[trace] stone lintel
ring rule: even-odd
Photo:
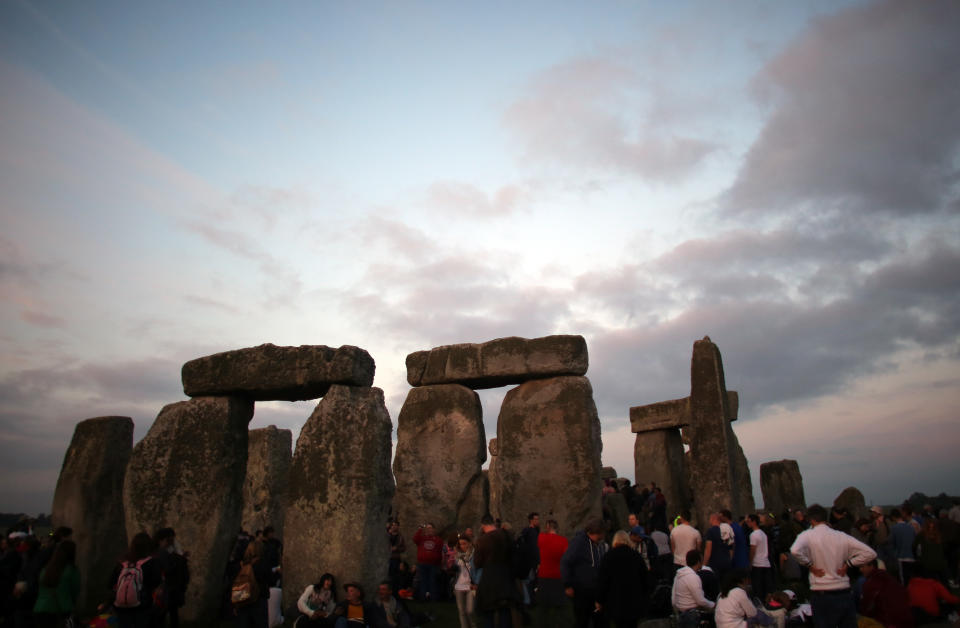
[[[635,433],[684,427],[690,424],[690,397],[679,399],[670,400],[642,406],[630,407],[631,432]],[[727,391],[727,404],[728,414],[727,419],[732,422],[738,419],[739,400],[737,391]]]

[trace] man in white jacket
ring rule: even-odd
[[[800,564],[809,567],[809,578],[811,593],[811,604],[815,628],[857,628],[856,608],[850,590],[850,581],[846,574],[848,566],[861,566],[876,558],[876,553],[870,547],[848,535],[833,529],[827,523],[827,512],[821,505],[812,505],[806,513],[812,528],[799,534],[790,551]]]

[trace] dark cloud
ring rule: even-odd
[[[756,93],[770,109],[769,118],[749,152],[739,174],[722,199],[723,206],[734,213],[792,211],[861,211],[908,215],[940,211],[957,203],[957,151],[960,146],[960,48],[960,5],[952,2],[901,2],[890,0],[865,4],[813,22],[812,26],[765,67],[756,80]]]

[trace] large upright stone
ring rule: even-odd
[[[321,398],[333,384],[369,386],[374,382],[375,362],[368,352],[355,346],[345,345],[336,349],[320,345],[303,345],[299,347],[264,345],[219,353],[186,362],[182,368],[182,381],[185,394],[191,397],[218,395],[229,395],[246,397],[257,401],[274,400],[296,401]]]
[[[498,417],[497,440],[499,454],[496,458],[495,477],[491,475],[491,491],[497,494],[499,516],[516,527],[523,527],[529,512],[537,511],[543,520],[550,517],[557,519],[562,534],[568,535],[579,529],[591,518],[601,516],[601,444],[600,425],[590,383],[586,377],[567,376],[527,382],[509,391],[505,397]]]
[[[772,461],[761,464],[760,469],[761,490],[764,502],[764,510],[778,516],[786,510],[805,509],[806,505],[802,479],[797,460],[784,459],[779,461]]]
[[[683,444],[679,428],[637,432],[634,448],[635,481],[640,484],[647,484],[652,481],[661,489],[666,500],[668,512],[677,513],[690,506]]]
[[[180,545],[191,554],[191,578],[181,616],[185,620],[212,626],[220,605],[223,571],[240,525],[242,498],[248,451],[248,425],[254,409],[252,400],[235,397],[202,397],[168,405],[162,409],[146,436],[135,446],[127,468],[123,491],[127,536],[143,531],[153,534],[160,527],[173,527]]]
[[[691,448],[686,462],[689,480],[694,499],[692,506],[693,516],[698,525],[705,525],[709,514],[728,507],[736,515],[744,515],[750,504],[741,503],[741,494],[737,484],[738,475],[735,469],[735,446],[731,439],[732,431],[727,424],[732,413],[725,384],[722,360],[719,349],[708,337],[694,343],[691,367],[690,422],[682,431]]]
[[[482,465],[486,458],[486,444],[480,399],[476,392],[461,385],[449,384],[411,388],[398,416],[397,447],[393,470],[396,481],[395,507],[405,540],[411,541],[420,523],[431,522],[442,537],[461,526],[460,512],[466,506],[476,511],[476,504],[467,504],[471,485],[482,477]],[[407,551],[414,555],[416,549],[410,541]]]
[[[109,416],[88,419],[78,423],[64,458],[54,497],[51,519],[54,526],[70,526],[73,530],[73,538],[77,545],[76,563],[83,577],[76,609],[82,614],[91,614],[103,599],[103,583],[107,582],[119,556],[123,553],[127,545],[123,506],[123,487],[124,477],[133,445],[133,423],[130,417]]]
[[[865,498],[861,491],[854,487],[847,487],[836,498],[833,505],[835,508],[842,507],[846,510],[851,521],[855,522],[859,519],[869,517],[869,512],[865,503]]]
[[[368,592],[375,592],[377,584],[387,575],[389,548],[384,528],[395,488],[390,466],[392,425],[380,388],[333,385],[319,403],[303,427],[298,439],[289,476],[288,501],[284,528],[283,587],[283,608],[293,606],[306,586],[316,581],[323,572],[331,572],[339,583],[359,581]]]
[[[286,502],[287,478],[292,458],[292,432],[287,429],[278,429],[275,425],[249,431],[248,460],[244,485],[242,523],[244,529],[250,532],[270,526],[274,527],[276,537],[282,539]]]
[[[732,481],[734,488],[734,503],[739,504],[739,512],[747,514],[757,511],[753,494],[752,479],[749,469],[748,462],[737,437],[730,424],[728,426],[728,440],[730,449]]]
[[[522,383],[531,380],[566,375],[584,375],[588,367],[588,355],[586,341],[580,335],[556,335],[532,339],[513,337],[502,338],[479,344],[461,344],[436,347],[428,351],[420,351],[407,355],[407,379],[411,386],[457,383],[476,389],[490,388]]]

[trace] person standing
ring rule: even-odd
[[[826,509],[816,503],[806,511],[812,527],[799,534],[790,551],[799,563],[809,568],[810,597],[815,628],[855,628],[857,624],[856,608],[850,590],[850,582],[847,572],[848,566],[861,566],[875,559],[877,552],[850,536],[830,528],[826,523],[828,515]]]
[[[567,604],[567,599],[564,590],[561,567],[561,562],[569,544],[566,538],[558,533],[558,524],[556,520],[550,519],[546,522],[543,532],[537,538],[540,560],[537,575],[539,585],[538,604],[540,611],[538,626],[542,628],[552,627],[558,624],[558,615]]]
[[[521,600],[512,572],[512,543],[508,533],[494,524],[493,518],[486,514],[481,520],[482,535],[477,539],[474,555],[474,566],[482,571],[477,588],[477,606],[484,628],[494,628],[495,622],[498,628],[513,628],[512,609]]]
[[[689,510],[682,510],[678,518],[679,522],[670,533],[670,543],[675,569],[679,569],[686,566],[686,556],[689,551],[694,550],[701,550],[702,542],[702,538],[699,531],[694,528],[690,523],[691,515]]]
[[[474,564],[474,548],[471,540],[462,536],[457,541],[458,547],[455,557],[456,573],[453,588],[460,621],[460,628],[477,628],[475,617],[475,606],[477,582],[477,576]]]
[[[645,614],[648,595],[647,585],[648,575],[647,566],[641,555],[633,549],[628,533],[621,530],[614,533],[612,549],[605,554],[600,564],[600,598],[601,610],[616,628],[636,628],[639,619]]]
[[[605,628],[606,621],[598,606],[600,598],[600,564],[607,550],[604,538],[606,529],[602,519],[593,519],[587,523],[584,529],[577,532],[570,542],[561,562],[561,568],[566,595],[573,600],[576,628]]]
[[[57,546],[47,565],[40,571],[38,596],[34,606],[34,619],[37,628],[58,628],[73,612],[76,600],[80,592],[80,574],[75,564],[76,546],[72,540],[63,540]]]
[[[419,577],[417,592],[417,598],[422,601],[435,601],[437,597],[436,585],[442,562],[443,540],[436,534],[434,526],[430,523],[423,523],[414,534],[413,541],[417,548],[417,570]]]
[[[760,600],[764,601],[768,593],[772,592],[773,586],[772,570],[769,558],[769,540],[765,532],[761,529],[758,515],[752,514],[747,517],[746,522],[751,531],[749,538],[749,551],[751,570],[751,579],[753,591]]]

